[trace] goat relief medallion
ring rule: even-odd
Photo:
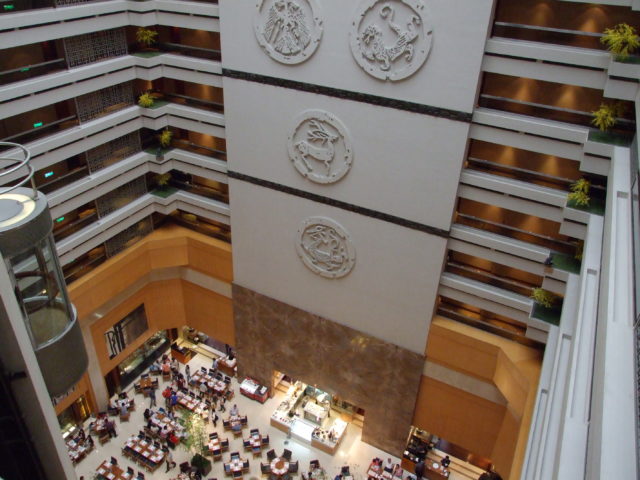
[[[340,120],[326,111],[315,110],[307,110],[297,117],[292,133],[288,137],[288,150],[290,159],[299,173],[314,182],[324,184],[336,182],[347,174],[353,161],[353,153],[348,132]]]
[[[350,34],[350,41],[352,53],[357,63],[369,74],[378,79],[396,81],[411,76],[422,66],[429,54],[433,33],[428,9],[421,0],[366,0],[358,8]]]
[[[341,225],[331,219],[323,217],[310,217],[302,222],[298,230],[298,238],[296,244],[297,251],[304,264],[315,273],[328,278],[339,278],[348,274],[352,269],[355,263],[355,251],[349,235]]]
[[[322,34],[322,24],[319,7],[314,0],[260,0],[257,5],[258,12],[255,18],[254,27],[257,40],[262,48],[273,59],[284,64],[297,64],[305,61],[314,53],[320,41]]]

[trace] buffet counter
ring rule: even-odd
[[[329,417],[329,407],[322,404],[318,404],[308,396],[304,397],[306,385],[301,382],[297,382],[289,388],[285,398],[271,416],[270,422],[271,426],[298,438],[327,453],[334,454],[338,447],[345,433],[348,423],[337,417],[331,424]],[[301,401],[305,398],[305,402]]]
[[[183,364],[187,364],[191,360],[195,354],[191,349],[185,347],[181,347],[176,343],[171,344],[171,356]]]

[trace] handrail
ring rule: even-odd
[[[559,107],[516,99],[483,93],[480,93],[480,100],[493,100],[516,104],[531,107],[538,108],[555,112],[574,114],[578,116],[583,117],[590,122],[593,117],[593,113],[579,110],[576,110],[563,107]],[[616,123],[621,124],[625,124],[632,127],[635,123],[635,121],[619,117],[616,117]]]
[[[17,68],[0,72],[0,77],[5,75],[9,75],[14,73],[18,73],[27,72],[34,69],[55,64],[61,63],[65,63],[65,58],[60,58],[52,60],[35,64],[32,64]]]
[[[561,29],[557,28],[515,23],[495,21],[493,26],[500,26],[518,28],[531,30],[574,35],[578,35],[594,37],[601,37],[604,35],[601,33],[580,31],[565,29]]]
[[[2,139],[0,139],[0,142],[8,142],[15,139],[28,134],[50,128],[56,126],[60,124],[77,118],[77,115],[71,115],[54,121],[46,124],[40,127],[36,127],[26,131],[24,131]]]
[[[16,183],[4,188],[0,188],[0,195],[4,195],[29,182],[31,183],[32,193],[32,199],[36,199],[38,194],[33,177],[35,171],[32,165],[29,164],[30,158],[30,153],[27,148],[19,144],[11,142],[0,142],[0,147],[8,147],[19,150],[18,155],[22,155],[22,159],[10,157],[6,153],[0,156],[0,163],[11,165],[7,168],[3,168],[0,174],[0,183],[3,176],[9,175],[25,167],[27,170],[24,178]]]
[[[548,242],[562,246],[568,249],[575,249],[575,244],[554,238],[550,236],[540,234],[524,230],[518,228],[495,222],[470,215],[457,212],[457,217],[466,220],[477,223],[484,224],[506,230],[511,232],[530,236],[545,242]]]

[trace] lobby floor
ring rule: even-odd
[[[207,478],[224,479],[223,463],[229,461],[229,452],[239,451],[242,458],[248,459],[250,463],[250,472],[244,475],[244,480],[258,480],[262,478],[260,470],[260,461],[266,462],[266,449],[263,450],[262,459],[253,457],[252,453],[243,451],[242,437],[234,439],[232,434],[223,430],[221,418],[227,418],[229,409],[235,402],[241,415],[247,415],[249,428],[256,428],[270,436],[270,445],[279,455],[285,447],[292,451],[292,460],[299,460],[300,472],[307,472],[310,460],[317,459],[331,480],[339,473],[342,466],[348,465],[355,480],[366,480],[367,467],[375,456],[386,460],[391,455],[361,441],[361,428],[352,424],[348,428],[337,452],[332,456],[314,448],[310,445],[294,438],[287,438],[287,434],[270,426],[270,416],[283,399],[284,394],[279,392],[272,398],[261,404],[240,394],[238,381],[234,378],[231,385],[235,393],[234,399],[226,404],[227,412],[218,412],[219,420],[216,429],[210,421],[207,427],[208,433],[216,431],[230,442],[229,451],[224,453],[222,461],[213,462],[212,469]],[[121,450],[130,435],[135,435],[146,425],[142,414],[149,405],[149,399],[133,392],[132,388],[128,392],[130,398],[135,398],[136,409],[131,415],[130,422],[121,422],[116,418],[117,437],[102,445],[95,439],[95,449],[76,465],[76,474],[87,480],[92,479],[99,465],[112,456],[116,458],[120,466],[125,469],[130,466],[137,471],[141,468],[122,455]],[[175,479],[179,472],[178,466],[167,473],[165,463],[153,473],[144,472],[146,479],[166,480]],[[189,363],[191,371],[194,372],[202,366],[211,367],[211,358],[198,353]],[[190,459],[192,454],[179,446],[171,452],[177,465]],[[473,476],[460,475],[452,471],[450,480],[460,480],[477,479],[479,473]],[[164,402],[160,392],[168,382],[163,382],[160,376],[160,388],[156,394],[158,406],[163,406]],[[184,374],[184,365],[180,364],[180,371]],[[393,462],[399,462],[399,458],[391,457]],[[88,432],[88,420],[85,424],[85,432]],[[248,437],[248,428],[243,435]],[[405,471],[405,478],[411,473]],[[300,475],[294,478],[301,479]]]

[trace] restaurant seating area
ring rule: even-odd
[[[214,428],[211,413],[211,395],[205,393],[201,399],[198,384],[188,384],[179,392],[184,399],[171,414],[160,391],[173,384],[171,379],[164,381],[161,375],[151,375],[138,378],[127,393],[134,407],[128,421],[121,421],[119,415],[109,416],[107,412],[97,415],[85,424],[85,429],[95,443],[95,448],[88,451],[76,465],[78,477],[82,475],[87,479],[96,477],[100,480],[190,480],[192,454],[183,448],[173,448],[161,434],[162,426],[181,437],[180,412],[186,410],[204,413],[207,431],[206,458],[211,461],[211,470],[202,480],[217,480],[234,479],[303,480],[301,475],[314,480],[332,480],[345,464],[344,456],[330,455],[288,438],[285,433],[270,426],[269,419],[272,412],[282,400],[280,392],[263,404],[236,394],[232,405],[225,400],[225,411],[221,411],[219,400],[214,408],[219,420]],[[359,441],[358,429],[353,428],[353,438],[347,440],[344,445],[351,450],[348,462],[364,476],[371,458],[387,454]],[[199,354],[189,361],[192,381],[196,373],[211,377],[211,359]],[[226,392],[238,393],[239,383],[238,379],[214,374],[212,378],[225,384]],[[156,391],[157,405],[147,411],[147,420],[143,415],[151,401],[145,393],[148,388],[145,384],[147,379]],[[166,472],[165,449],[169,451],[177,465]],[[115,423],[116,437],[109,435],[104,427],[107,420]],[[240,413],[234,417],[228,413],[235,403]],[[180,363],[180,372],[184,374],[184,365]],[[104,438],[104,444],[100,444],[99,438]],[[153,386],[154,379],[158,387]],[[181,464],[185,471],[181,473]]]

